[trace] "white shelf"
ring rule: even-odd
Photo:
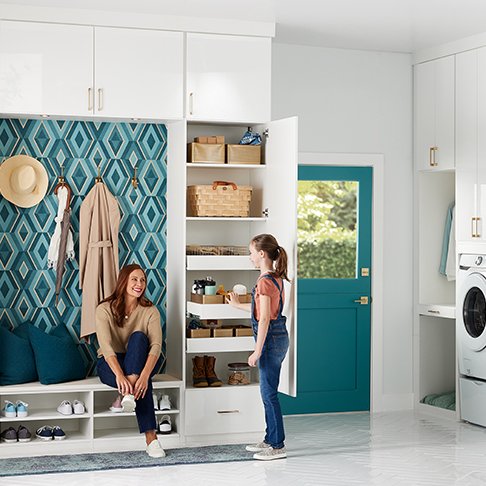
[[[95,440],[123,439],[128,438],[135,438],[139,436],[138,428],[134,428],[120,429],[100,429],[95,432]],[[161,434],[161,437],[167,437],[174,438],[179,437],[178,433],[174,432],[170,434]]]
[[[187,266],[187,270],[258,270],[249,259],[249,255],[239,256],[199,255],[188,255],[186,258]]]
[[[249,351],[253,351],[255,347],[255,342],[253,336],[246,336],[242,337],[227,337],[205,338],[186,338],[186,347],[187,353],[209,353],[226,352]]]
[[[24,422],[31,421],[50,420],[55,421],[59,420],[80,419],[87,419],[91,416],[88,413],[80,414],[63,415],[56,411],[48,410],[37,410],[33,411],[29,411],[29,415],[26,417],[14,417],[10,418],[1,416],[0,422]]]
[[[265,164],[233,164],[203,163],[187,163],[187,168],[216,168],[221,169],[219,168],[226,169],[263,169],[266,167]]]
[[[265,217],[196,217],[190,216],[192,217],[186,217],[186,221],[221,221],[242,222],[263,222],[268,219]]]
[[[108,410],[103,411],[94,413],[94,418],[106,418],[127,417],[135,417],[135,412],[112,412]],[[165,410],[161,411],[159,410],[155,410],[155,415],[175,414],[179,414],[180,411],[177,409],[173,409],[169,410]]]
[[[441,417],[455,420],[457,415],[455,410],[450,410],[439,407],[434,406],[420,402],[416,404],[416,410],[422,413],[430,414]]]
[[[434,317],[451,319],[455,319],[456,315],[456,308],[454,304],[418,304],[418,311],[420,315]]]
[[[192,314],[200,317],[200,319],[250,319],[250,313],[236,308],[227,304],[201,304],[188,301],[187,304],[187,311]]]

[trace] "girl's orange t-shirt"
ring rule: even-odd
[[[259,308],[259,300],[261,295],[264,295],[270,297],[270,319],[273,320],[278,317],[279,306],[280,302],[279,298],[280,294],[280,290],[276,286],[274,282],[268,277],[261,277],[257,282],[256,286],[255,297],[255,319],[258,321],[260,317]],[[284,281],[280,278],[274,277],[278,284],[281,289]],[[282,291],[282,298],[284,302],[284,291]]]

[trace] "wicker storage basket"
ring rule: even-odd
[[[250,205],[252,190],[252,186],[238,186],[234,183],[223,181],[214,181],[212,185],[198,185],[188,186],[187,191],[187,196],[188,216],[213,217],[248,217],[250,213]]]

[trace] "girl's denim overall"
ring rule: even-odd
[[[265,412],[266,428],[265,443],[269,444],[272,448],[277,449],[284,447],[284,442],[285,436],[284,432],[283,419],[278,398],[278,389],[281,366],[287,352],[289,345],[289,339],[286,327],[286,317],[282,315],[283,307],[283,297],[282,299],[283,286],[280,288],[276,279],[268,273],[259,278],[268,278],[273,282],[279,291],[279,309],[277,318],[270,321],[268,331],[259,361],[260,381],[260,390]],[[255,318],[255,297],[256,285],[252,291],[251,318],[254,337],[256,341],[258,331],[258,322]]]

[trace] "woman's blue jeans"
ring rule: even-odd
[[[264,406],[266,425],[266,434],[263,442],[268,444],[273,448],[278,449],[284,447],[285,434],[282,414],[278,397],[278,390],[281,366],[287,352],[289,345],[289,339],[285,324],[285,322],[270,325],[261,356],[259,360],[260,382],[260,390],[262,399]]]
[[[130,337],[128,341],[126,353],[117,353],[116,355],[125,376],[134,374],[139,376],[145,365],[148,356],[149,346],[149,341],[146,335],[142,332],[136,331]],[[149,379],[147,389],[144,397],[140,399],[136,400],[136,408],[135,410],[140,432],[142,433],[157,429],[152,393],[153,391],[151,379]],[[101,382],[114,388],[117,388],[116,378],[113,372],[103,357],[99,357],[97,363],[97,372]],[[155,374],[160,364],[162,358],[160,357],[151,374],[151,377]]]

